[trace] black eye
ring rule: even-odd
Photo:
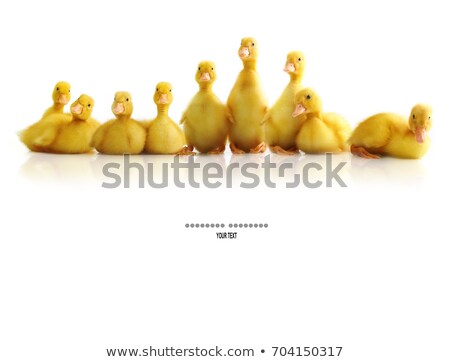
[[[211,68],[212,72],[214,69],[215,68]]]
[[[413,114],[413,119],[415,119],[415,114]]]
[[[156,91],[159,91],[159,88],[156,88]]]
[[[255,46],[255,43],[252,43],[252,46]]]
[[[311,99],[311,95],[307,95],[306,98],[306,99],[310,100],[308,99]]]
[[[428,116],[428,120],[432,119],[431,118],[431,116]]]
[[[129,102],[129,98],[126,98],[126,101]]]
[[[199,72],[201,69],[199,66],[198,68]]]
[[[171,89],[168,91],[172,92],[172,89]]]
[[[56,90],[59,91],[59,87],[57,87]]]
[[[89,109],[91,106],[91,104],[88,104]]]
[[[68,91],[70,94],[70,89]]]
[[[299,58],[298,59],[299,62],[303,60],[302,59],[301,57]]]

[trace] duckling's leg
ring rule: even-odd
[[[225,150],[225,145],[221,145],[223,146],[220,146],[206,153],[211,155],[222,154]]]
[[[271,146],[269,147],[271,151],[271,152],[282,155],[293,155],[297,153],[298,153],[298,149],[295,147],[289,148],[291,149],[286,150],[279,146]]]
[[[230,150],[231,150],[233,154],[245,154],[245,151],[244,151],[236,146],[234,143],[230,143]]]
[[[190,145],[184,147],[179,151],[176,153],[174,154],[179,155],[196,155],[196,152],[193,151],[194,147]]]
[[[250,148],[250,153],[254,154],[259,153],[264,153],[266,150],[266,144],[265,142],[261,142],[260,144],[255,147],[251,149]]]
[[[365,147],[359,146],[351,145],[351,153],[360,157],[368,159],[379,159],[380,157],[380,155],[374,154],[371,153],[364,148]]]

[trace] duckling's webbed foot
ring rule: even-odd
[[[250,153],[254,154],[259,153],[264,153],[266,151],[266,147],[267,147],[265,142],[261,142],[260,144],[255,147],[251,149],[250,148]]]
[[[221,146],[220,146],[208,152],[207,153],[207,154],[214,155],[220,154],[224,153],[225,149],[225,145]]]
[[[236,146],[234,143],[230,143],[230,149],[233,154],[245,154],[245,151],[244,151]]]
[[[364,147],[360,146],[351,145],[351,153],[357,156],[368,159],[379,159],[380,157],[380,155],[369,153],[371,152],[367,151]]]
[[[291,148],[287,150],[279,146],[271,146],[269,147],[271,151],[271,152],[282,155],[293,155],[297,153],[298,153],[298,149],[295,147]]]
[[[196,152],[193,151],[194,147],[192,146],[185,146],[178,152],[175,154],[178,155],[183,156],[196,155]]]

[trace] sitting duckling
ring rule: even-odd
[[[54,114],[62,114],[64,110],[64,106],[68,104],[70,100],[70,84],[63,81],[59,81],[55,86],[52,95],[53,105],[46,110],[41,118],[43,119],[48,116]]]
[[[234,86],[230,93],[227,103],[231,123],[229,136],[230,140],[230,148],[233,153],[237,154],[248,153],[263,153],[266,149],[264,130],[262,122],[267,111],[267,101],[262,89],[261,82],[256,69],[256,65],[258,54],[258,47],[255,39],[251,38],[243,38],[238,52],[239,56],[243,63],[243,69],[239,74]]]
[[[188,146],[192,151],[194,146],[199,151],[203,153],[214,154],[220,154],[224,152],[228,134],[229,124],[226,107],[212,91],[212,87],[216,77],[215,66],[213,62],[207,61],[203,61],[198,66],[195,79],[199,85],[199,91],[191,101],[183,115],[180,123],[184,125],[184,130]]]
[[[145,146],[146,134],[145,128],[138,122],[131,118],[133,110],[133,105],[130,93],[126,92],[117,92],[114,97],[114,101],[112,105],[112,111],[116,118],[107,122],[99,127],[92,138],[91,145],[96,148],[98,152],[108,154],[138,154],[142,152]]]
[[[432,110],[430,106],[423,104],[418,104],[413,107],[408,122],[404,116],[391,113],[385,113],[377,114],[361,122],[354,131],[349,140],[351,147],[351,152],[356,155],[364,158],[373,159],[378,159],[382,155],[386,155],[398,158],[417,159],[423,157],[428,150],[430,145],[430,140],[427,134],[430,130],[432,125]]]
[[[267,113],[264,119],[266,130],[266,142],[269,146],[271,151],[279,154],[292,155],[298,152],[295,140],[299,130],[301,122],[301,117],[296,117],[294,121],[292,119],[292,106],[295,96],[302,88],[301,83],[303,75],[305,62],[303,53],[297,51],[293,51],[288,54],[285,66],[284,71],[288,73],[290,77],[290,81],[277,101]]]
[[[165,154],[188,155],[193,154],[192,150],[186,147],[186,142],[184,134],[180,127],[168,116],[169,107],[173,100],[172,87],[170,83],[160,82],[157,85],[153,98],[158,110],[157,117],[148,123],[145,147],[145,152],[152,154]]]
[[[21,139],[30,150],[39,152],[73,154],[80,153],[86,153],[92,150],[90,142],[94,133],[100,124],[90,116],[94,105],[93,99],[87,95],[81,95],[71,106],[71,114],[57,114],[51,115],[45,118],[45,122],[39,122],[33,125],[23,132]]]
[[[298,148],[306,153],[315,153],[340,152],[348,150],[347,140],[351,132],[351,128],[348,122],[344,118],[337,114],[331,113],[322,113],[322,105],[320,97],[310,88],[306,88],[298,92],[295,98],[295,109],[291,117],[297,117],[303,113],[305,117],[301,121],[299,131],[296,137],[296,144]]]

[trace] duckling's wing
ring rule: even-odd
[[[347,141],[350,136],[352,131],[350,125],[346,119],[340,115],[335,113],[325,113],[323,116],[325,123],[329,125],[333,129],[336,136],[339,141],[341,149],[344,150],[348,149]]]
[[[392,130],[390,118],[388,114],[378,114],[367,119],[359,124],[353,132],[348,142],[353,145],[358,146],[362,146],[369,149],[375,149],[380,148],[386,145],[391,137]]]

